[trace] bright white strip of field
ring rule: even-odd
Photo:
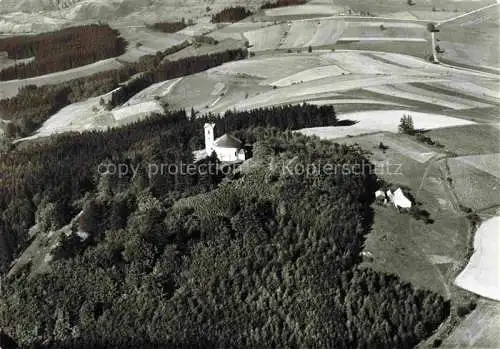
[[[280,48],[305,48],[309,46],[313,47],[334,44],[343,32],[345,25],[345,21],[325,20],[316,22],[310,21],[300,22],[292,22],[280,43]]]
[[[133,122],[140,120],[154,113],[163,113],[163,108],[155,101],[147,101],[125,106],[109,111],[105,110],[104,106],[100,104],[101,97],[95,97],[84,101],[71,104],[63,108],[44,122],[42,126],[34,135],[18,140],[21,141],[49,136],[54,134],[66,132],[80,132],[90,130],[105,130],[111,127],[121,126]],[[102,96],[105,103],[109,98],[111,92]]]
[[[244,34],[251,46],[251,50],[255,51],[259,51],[275,49],[279,47],[282,39],[285,35],[285,34],[289,29],[289,24],[281,24],[279,25],[274,25],[270,27],[263,28],[246,32]]]
[[[320,79],[328,77],[334,77],[351,73],[342,69],[336,65],[330,65],[328,66],[324,66],[308,69],[295,74],[293,74],[282,79],[273,82],[268,84],[280,87],[293,85],[293,84],[306,82]]]
[[[248,40],[251,45],[251,50],[258,51],[277,49],[316,47],[321,46],[332,45],[339,41],[402,42],[427,42],[424,35],[426,30],[422,24],[408,23],[389,23],[364,21],[354,22],[348,22],[343,19],[331,18],[304,21],[300,20],[287,23],[282,23],[275,25],[245,32],[244,35]],[[387,28],[382,31],[379,28],[382,23]]]
[[[66,132],[79,132],[91,129],[92,124],[97,124],[96,120],[106,124],[114,122],[112,115],[110,112],[104,110],[103,106],[100,105],[100,97],[94,97],[81,102],[74,103],[63,108],[46,120],[40,128],[31,136],[18,140],[21,141],[49,136],[54,134]],[[105,103],[107,100],[106,96],[103,96]],[[97,129],[97,127],[92,128]]]
[[[500,179],[500,153],[495,153],[497,154],[492,154],[476,155],[456,157],[455,159],[466,164],[492,175]]]
[[[381,132],[390,132],[397,133],[401,117],[406,114],[411,115],[416,129],[430,129],[463,125],[474,124],[474,122],[442,115],[401,110],[381,110],[379,111],[366,111],[342,114],[340,119],[346,119],[356,121],[356,124],[349,126],[336,126],[308,128],[300,130],[300,132],[309,135],[316,135],[322,138],[329,139],[342,138],[350,135],[352,136],[361,134]]]
[[[117,121],[122,121],[128,119],[134,119],[130,122],[139,120],[142,117],[155,113],[160,114],[164,112],[163,108],[155,101],[147,101],[113,110],[112,111],[113,118]]]
[[[371,86],[377,86],[387,84],[394,84],[410,82],[425,82],[442,81],[438,79],[397,76],[375,76],[371,77],[361,76],[350,76],[348,80],[340,80],[336,81],[328,78],[313,81],[306,83],[293,85],[284,87],[266,92],[235,103],[233,108],[237,110],[244,110],[286,103],[298,103],[320,98],[329,98],[332,93],[364,88]]]
[[[399,54],[395,53],[381,52],[373,52],[363,51],[392,62],[397,65],[405,67],[409,69],[429,69],[433,71],[441,69],[436,65],[422,59],[407,55]]]
[[[359,42],[367,41],[394,42],[424,42],[428,41],[424,38],[415,38],[395,37],[343,37],[338,40],[338,42],[342,42],[361,41]]]
[[[264,11],[266,15],[271,17],[284,16],[309,15],[334,15],[339,13],[345,10],[341,7],[331,5],[319,4],[305,4],[303,5],[289,6],[276,8],[272,9],[268,9]]]
[[[497,103],[500,103],[500,91],[496,90],[492,90],[488,88],[480,86],[472,82],[449,82],[442,82],[437,84],[449,89],[456,90],[460,91],[466,94],[479,98],[490,100]]]
[[[382,21],[378,22],[368,22],[364,21],[358,22],[353,21],[348,23],[349,28],[350,27],[358,27],[362,28],[367,27],[375,27],[379,28],[381,24],[382,25],[393,28],[416,28],[420,29],[421,28],[425,28],[425,26],[417,23],[397,22],[386,23]]]
[[[308,101],[307,103],[313,105],[324,105],[347,104],[361,104],[359,105],[367,104],[390,105],[395,106],[404,107],[405,105],[387,101],[368,99],[347,99],[339,98],[337,99],[324,99]]]
[[[377,74],[396,75],[410,75],[414,76],[425,75],[436,72],[433,71],[418,69],[424,66],[421,64],[416,64],[415,67],[409,68],[399,66],[396,60],[395,64],[378,60],[368,55],[366,51],[360,53],[355,51],[339,50],[340,51],[324,54],[321,57],[325,60],[335,63],[344,70],[361,74],[373,75]],[[390,56],[391,61],[395,59]]]
[[[284,78],[291,75],[299,73],[302,71],[315,68],[322,64],[321,57],[310,55],[286,55],[282,56],[259,57],[258,59],[250,59],[231,62],[213,68],[207,71],[207,74],[226,74],[259,78],[263,79],[267,79],[270,81],[263,81],[262,85],[270,85],[273,81]],[[332,62],[326,61],[322,65],[332,64]]]
[[[500,302],[500,257],[499,253],[500,249],[500,217],[494,217],[482,223],[475,235],[474,242],[474,252],[466,267],[458,276],[455,281],[455,285],[487,298],[494,299]]]
[[[405,84],[390,86],[376,86],[363,88],[370,92],[392,96],[399,98],[408,99],[435,105],[439,105],[448,108],[460,110],[482,107],[489,107],[491,105],[453,96],[442,94]]]

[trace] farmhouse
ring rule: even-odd
[[[394,193],[389,190],[386,191],[387,196],[394,205],[396,208],[401,209],[399,208],[407,209],[411,208],[412,204],[410,200],[406,197],[400,187]]]
[[[233,136],[226,134],[214,140],[214,130],[215,124],[211,123],[207,123],[204,125],[205,133],[205,149],[206,155],[210,155],[215,152],[218,159],[223,162],[230,162],[243,161],[246,159],[245,154],[243,147],[243,142],[237,138]]]

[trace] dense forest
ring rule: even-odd
[[[84,192],[89,189],[92,181],[91,171],[95,169],[99,163],[107,158],[113,159],[135,149],[159,147],[156,151],[160,152],[171,147],[168,143],[156,144],[159,138],[186,147],[183,151],[188,153],[186,160],[191,160],[190,149],[200,149],[204,147],[203,132],[203,124],[208,121],[217,123],[218,131],[236,132],[240,129],[252,128],[260,126],[275,127],[281,130],[316,126],[335,125],[337,120],[333,106],[314,106],[305,104],[300,106],[290,106],[261,109],[238,113],[230,112],[220,118],[213,115],[202,116],[189,121],[184,112],[170,112],[164,117],[160,116],[147,121],[102,133],[93,132],[80,135],[63,135],[30,145],[25,150],[22,142],[19,148],[0,155],[0,244],[1,254],[0,267],[6,267],[17,248],[26,238],[26,227],[35,223],[35,215],[32,208],[38,205],[37,199],[47,194],[58,199],[62,220],[67,223],[77,212],[68,204],[74,201]],[[173,121],[179,122],[178,128],[184,128],[183,132],[178,132],[174,141],[163,135],[168,125],[176,125]],[[289,128],[287,122],[294,126]],[[4,246],[10,246],[6,251]]]
[[[267,2],[262,5],[261,4],[261,9],[270,9],[280,7],[290,6],[297,5],[302,5],[306,3],[308,1],[304,0],[278,0],[274,2]]]
[[[211,18],[212,23],[235,22],[237,22],[243,19],[252,15],[252,12],[244,7],[240,6],[231,7],[225,8],[217,13],[212,15],[212,20]]]
[[[0,51],[6,51],[9,58],[20,59],[34,57],[32,61],[26,63],[18,64],[0,71],[0,80],[23,79],[73,68],[96,62],[108,58],[119,56],[125,52],[126,42],[123,38],[119,36],[119,32],[106,25],[93,25],[66,28],[58,31],[36,35],[18,36],[4,39],[0,39]]]
[[[15,97],[0,100],[0,113],[3,119],[13,121],[8,126],[7,133],[11,138],[23,137],[32,133],[49,117],[67,105],[113,91],[110,102],[107,107],[112,108],[123,103],[138,92],[154,83],[202,71],[221,64],[228,61],[245,58],[247,54],[246,49],[243,48],[205,55],[188,57],[175,61],[164,60],[165,57],[184,48],[189,44],[185,42],[153,55],[144,56],[138,62],[126,64],[123,68],[94,74],[90,76],[75,79],[55,85],[33,86],[24,86]]]
[[[372,215],[371,207],[377,182],[364,152],[359,147],[340,145],[290,132],[294,128],[337,124],[334,108],[303,105],[253,110],[246,113],[229,112],[218,120],[213,114],[189,119],[183,111],[173,112],[111,131],[58,136],[0,154],[0,254],[6,272],[13,257],[29,243],[27,230],[36,223],[38,237],[48,237],[70,222],[70,234],[63,234],[51,251],[50,267],[42,272],[31,264],[2,282],[0,302],[0,328],[23,347],[55,348],[410,348],[433,332],[448,314],[448,304],[432,292],[416,289],[396,277],[358,267],[365,234],[370,230]],[[203,123],[209,120],[243,139],[254,141],[252,166],[244,166],[227,174],[213,157],[201,161],[216,170],[208,174],[164,173],[153,175],[146,170],[149,164],[179,164],[192,162],[192,150],[203,148]],[[360,166],[365,170],[356,176],[342,171],[309,173],[302,171],[282,171],[282,166],[293,160],[297,165],[321,167],[327,165]],[[125,164],[131,171],[123,176],[111,172],[99,173],[96,168],[101,164]]]

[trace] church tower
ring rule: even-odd
[[[211,155],[214,149],[214,130],[215,124],[213,123],[205,123],[204,127],[205,135],[205,149],[207,156]]]

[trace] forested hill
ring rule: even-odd
[[[60,137],[40,147],[32,159],[31,171],[16,188],[26,202],[3,208],[3,227],[24,223],[17,216],[26,205],[37,212],[38,238],[55,233],[72,218],[59,215],[67,209],[80,214],[59,238],[51,250],[48,265],[42,269],[31,263],[3,283],[0,301],[0,327],[22,346],[45,348],[410,348],[429,335],[448,315],[448,304],[437,294],[417,289],[393,276],[358,267],[360,250],[371,223],[371,208],[376,181],[362,150],[354,146],[343,146],[294,133],[278,125],[284,115],[304,115],[306,110],[331,116],[317,117],[318,123],[335,124],[334,109],[300,106],[292,112],[286,108],[277,108],[258,124],[233,122],[238,118],[226,116],[226,129],[254,142],[253,159],[236,172],[215,171],[210,175],[181,174],[148,176],[141,170],[136,176],[99,175],[95,169],[101,161],[145,169],[148,164],[175,163],[192,160],[191,150],[201,145],[201,121],[188,119],[182,111],[104,134],[97,133]],[[356,175],[344,171],[303,171],[313,167],[317,169],[357,168]],[[56,158],[61,162],[51,174],[48,161]],[[218,168],[216,159],[207,158],[202,163]],[[50,178],[61,171],[66,175]]]

